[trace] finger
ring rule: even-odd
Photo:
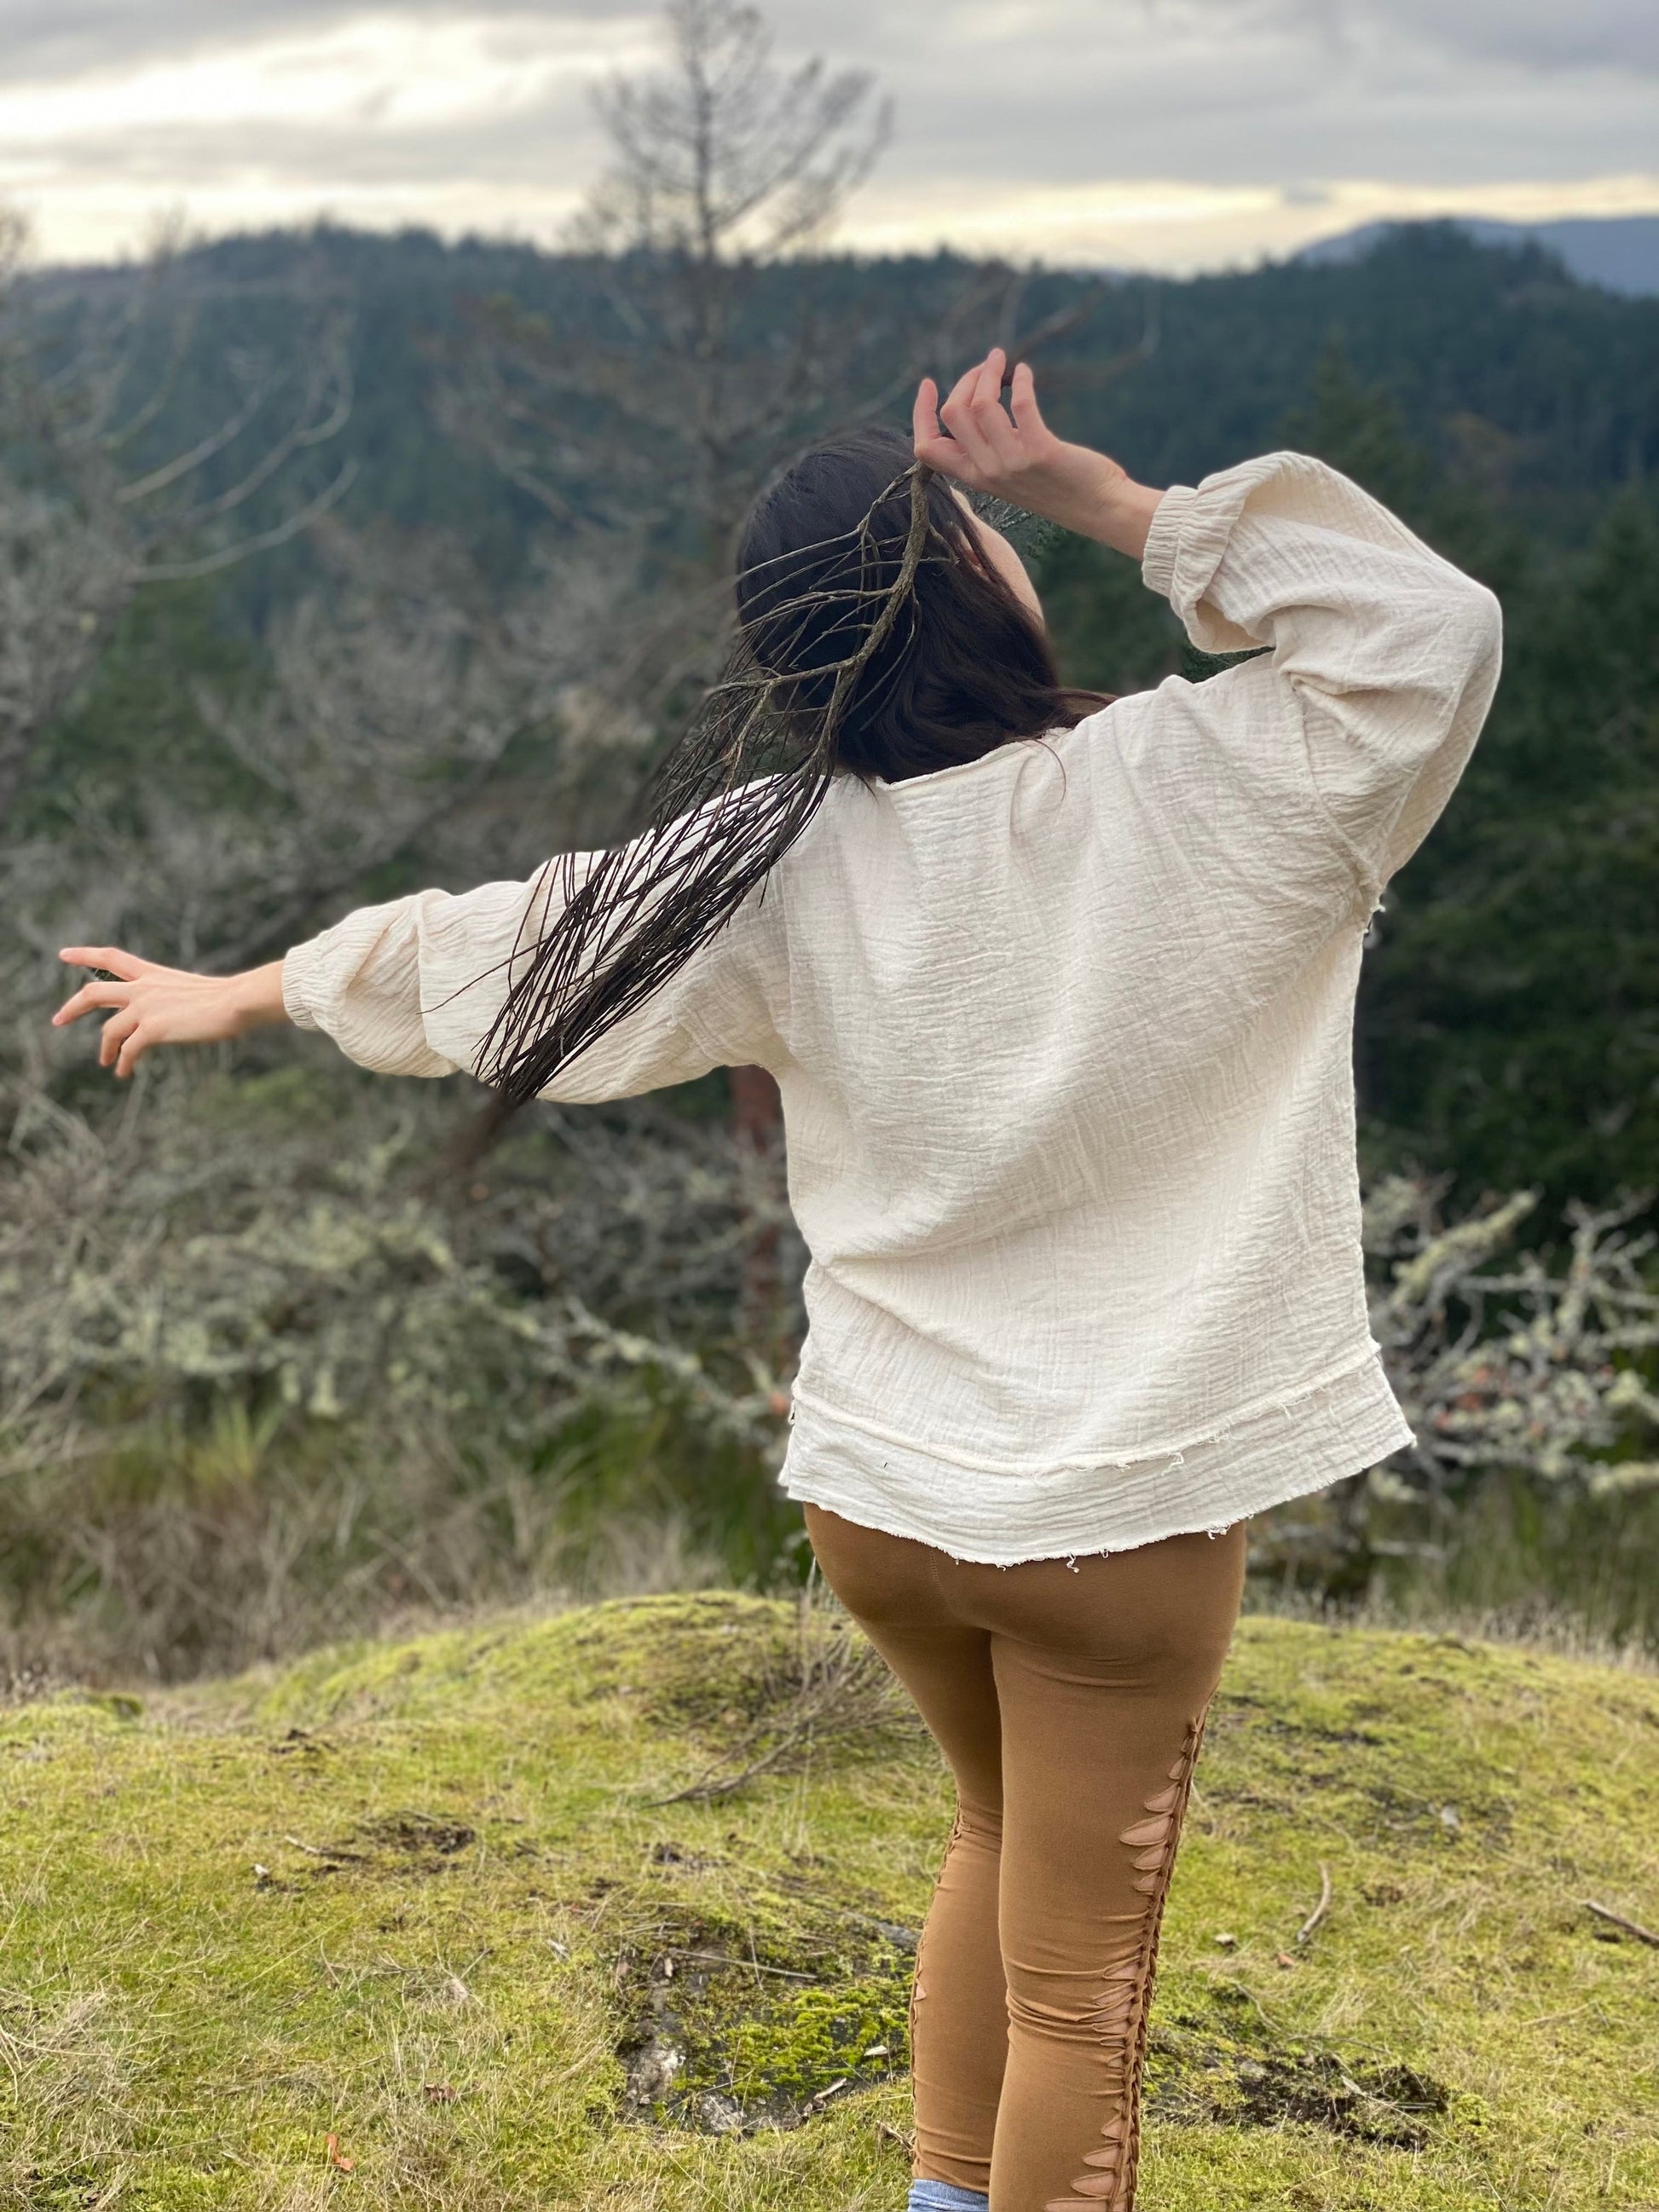
[[[939,422],[938,386],[932,377],[924,377],[920,383],[913,409],[913,446],[918,459],[941,473],[955,477],[961,468],[961,450],[943,431]]]
[[[140,1027],[136,1027],[122,1046],[115,1065],[114,1072],[118,1079],[125,1079],[131,1077],[139,1060],[155,1040],[147,1036]]]
[[[130,1006],[122,1008],[112,1014],[100,1032],[99,1051],[99,1065],[107,1067],[114,1063],[121,1048],[139,1025],[139,1016]]]
[[[1029,364],[1022,362],[1014,368],[1010,401],[1012,421],[1023,434],[1046,434],[1048,428],[1039,409],[1036,395],[1034,374]]]
[[[913,439],[915,450],[921,456],[924,446],[938,441],[940,434],[938,410],[938,386],[931,376],[922,378],[918,387],[913,409]]]
[[[955,382],[941,411],[942,416],[947,409],[958,409],[970,403],[981,364],[975,362],[963,373]]]
[[[975,425],[1001,469],[1018,465],[1023,455],[1015,429],[1002,405],[1001,398],[1007,359],[1002,348],[994,347],[988,355],[976,380],[972,403]]]
[[[103,1006],[118,1006],[126,1003],[127,995],[133,988],[131,983],[118,981],[93,981],[83,986],[52,1016],[52,1025],[64,1025],[78,1019],[87,1012]]]
[[[943,422],[969,465],[969,471],[954,471],[973,483],[981,477],[994,468],[994,455],[975,416],[975,398],[982,365],[976,365],[960,378],[940,411]]]
[[[970,489],[979,483],[978,474],[962,445],[952,438],[943,435],[917,448],[917,458],[937,473]]]
[[[66,963],[81,967],[103,969],[128,980],[135,979],[149,963],[139,957],[118,947],[106,946],[96,947],[76,946],[61,949],[58,957]]]
[[[999,405],[1006,362],[1006,355],[1000,347],[993,347],[980,367],[975,383],[974,403],[977,410],[990,405]]]

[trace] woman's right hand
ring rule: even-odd
[[[129,1077],[143,1053],[155,1045],[217,1042],[240,1036],[253,1028],[284,1018],[281,960],[237,975],[217,976],[172,969],[112,946],[64,948],[58,957],[69,965],[106,970],[106,978],[87,982],[52,1015],[53,1026],[64,1026],[98,1009],[110,1009],[100,1035],[99,1060],[122,1079]]]
[[[1046,426],[1037,405],[1032,370],[1023,362],[1013,369],[1009,410],[1000,401],[1007,360],[1002,349],[994,347],[982,362],[963,374],[940,407],[934,380],[923,378],[915,398],[913,426],[917,459],[969,489],[992,494],[1139,559],[1161,493],[1134,483],[1117,462],[1091,449],[1060,440]]]

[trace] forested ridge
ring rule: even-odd
[[[868,358],[896,376],[920,337],[927,366],[940,373],[987,334],[1015,339],[1073,315],[1035,355],[1070,434],[1108,447],[1147,483],[1186,482],[1272,442],[1310,392],[1321,353],[1340,345],[1360,384],[1385,391],[1440,467],[1493,494],[1527,526],[1567,544],[1583,542],[1610,492],[1650,480],[1659,463],[1659,298],[1628,298],[1577,282],[1542,248],[1483,246],[1451,224],[1401,226],[1359,262],[1269,264],[1250,272],[1182,279],[994,270],[946,252],[879,259],[824,257],[763,269],[746,303],[744,343],[791,343],[804,302],[823,329],[857,317]],[[224,343],[295,341],[295,282],[345,301],[352,316],[356,391],[348,446],[362,464],[353,509],[410,528],[443,526],[483,533],[491,547],[521,549],[538,513],[485,465],[431,436],[434,360],[481,303],[507,300],[560,340],[587,342],[597,328],[625,345],[629,335],[601,260],[478,240],[447,245],[429,233],[364,234],[321,226],[305,231],[223,238],[185,256],[200,316],[185,373],[149,435],[159,451],[181,422],[210,421],[228,387]],[[143,270],[44,271],[33,281],[41,300],[65,307],[141,291]]]

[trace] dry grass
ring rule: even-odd
[[[916,1738],[922,1733],[919,1715],[900,1685],[822,1581],[815,1567],[796,1605],[794,1635],[785,1661],[769,1667],[763,1680],[761,1710],[744,1731],[734,1737],[718,1765],[659,1802],[664,1805],[711,1802],[735,1795],[764,1776],[798,1772],[809,1766],[815,1750],[852,1740]]]

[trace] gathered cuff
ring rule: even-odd
[[[1175,485],[1166,489],[1153,514],[1141,564],[1142,578],[1147,587],[1168,599],[1172,592],[1176,559],[1183,526],[1197,495],[1194,487]]]
[[[288,950],[282,963],[282,991],[284,1010],[290,1023],[300,1029],[318,1030],[322,1026],[315,1009],[313,988],[320,958],[319,939],[313,939]]]

